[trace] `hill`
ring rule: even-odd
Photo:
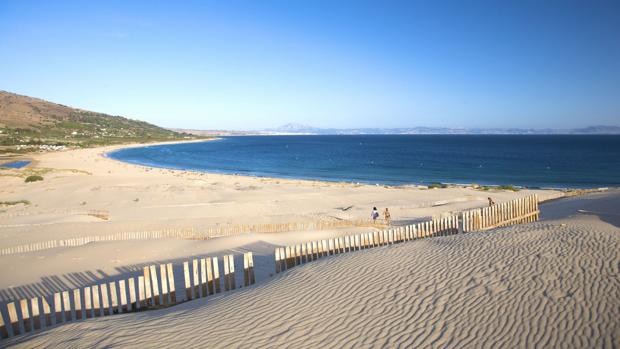
[[[38,149],[41,145],[56,146],[83,147],[126,143],[177,140],[192,138],[188,135],[172,131],[141,121],[74,108],[31,97],[0,91],[0,149],[5,151]]]

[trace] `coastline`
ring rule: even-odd
[[[565,196],[562,192],[549,190],[495,191],[486,192],[465,187],[430,189],[411,186],[397,187],[227,175],[147,167],[122,162],[103,156],[105,153],[129,145],[115,145],[109,147],[81,149],[35,154],[36,164],[24,169],[0,170],[0,195],[3,201],[19,203],[0,206],[0,247],[8,247],[48,240],[141,231],[158,231],[168,229],[189,229],[202,230],[223,225],[271,224],[316,222],[323,220],[347,220],[368,219],[373,206],[383,209],[389,207],[394,223],[400,224],[476,207],[487,206],[489,195],[498,203],[537,193],[541,200]],[[117,258],[108,258],[106,252],[87,254],[80,252],[75,255],[40,255],[50,262],[42,266],[38,259],[19,260],[24,270],[38,270],[33,275],[23,275],[17,271],[15,262],[6,257],[0,257],[0,266],[16,272],[0,284],[0,288],[34,282],[42,275],[54,275],[60,270],[67,273],[80,271],[82,267],[65,258],[76,258],[84,265],[98,266],[109,275],[117,274],[114,268],[125,263],[139,264],[158,257],[158,253],[144,252],[137,255],[131,250],[137,248],[130,243],[117,243]],[[294,240],[323,233],[317,230],[291,235],[286,239]],[[40,174],[45,180],[25,184],[24,177],[31,174]],[[166,242],[148,243],[154,251],[167,251]],[[170,256],[196,253],[196,249],[178,248]],[[246,240],[238,240],[225,246],[239,246]],[[90,212],[104,212],[106,220]],[[347,229],[333,230],[330,234],[345,233]]]
[[[0,207],[0,248],[59,239],[132,232],[162,231],[168,229],[204,229],[225,225],[306,222],[368,218],[371,207],[390,208],[395,225],[487,205],[489,195],[498,203],[533,194],[545,201],[566,197],[566,193],[552,190],[486,191],[465,187],[431,189],[408,186],[396,187],[228,175],[148,167],[123,162],[104,156],[108,152],[128,145],[116,145],[111,147],[82,149],[53,153],[37,154],[35,167],[1,172],[14,174],[43,171],[44,181],[25,184],[22,177],[1,176],[0,196],[9,200],[27,200],[30,204]],[[273,259],[274,247],[365,232],[373,229],[368,227],[247,234],[203,240],[158,239],[102,242],[1,256],[0,303],[120,280],[140,275],[144,266],[163,263],[178,263],[193,259],[252,251],[257,262],[257,285],[204,301],[190,302],[158,313],[158,318],[176,324],[174,315],[180,309],[196,316],[218,313],[224,316],[234,304],[250,301],[276,309],[281,299],[294,299],[300,289],[316,290],[327,300],[335,290],[355,290],[347,283],[381,279],[384,287],[408,270],[418,273],[406,290],[422,289],[407,296],[425,300],[425,290],[432,290],[453,271],[455,283],[443,291],[462,292],[469,289],[473,276],[476,284],[488,285],[493,295],[498,284],[497,273],[488,274],[489,262],[508,278],[521,280],[521,270],[542,273],[559,264],[550,257],[537,261],[533,256],[565,247],[565,240],[578,236],[606,248],[602,238],[611,236],[610,217],[591,213],[608,210],[611,204],[603,203],[604,210],[594,206],[585,214],[578,211],[576,204],[592,202],[589,197],[572,202],[556,201],[544,205],[569,207],[577,216],[505,228],[499,232],[475,233],[386,247],[353,255],[331,256],[315,264],[272,277],[273,270],[267,260]],[[137,318],[154,312],[87,320],[55,327],[33,336],[15,337],[15,343],[65,346],[75,335],[90,331],[95,336],[118,337],[91,328],[101,321],[122,321],[126,329],[140,322]],[[552,277],[542,285],[531,277],[521,290],[537,287],[538,293],[527,299],[549,301],[545,294],[556,295]],[[501,287],[496,308],[502,309],[519,301],[518,294]],[[560,270],[600,256],[589,252],[563,258]],[[487,301],[485,289],[473,289],[476,302]],[[266,312],[261,307],[248,315],[248,319],[261,319]],[[90,210],[106,211],[107,220],[88,214]],[[375,302],[371,297],[364,300],[377,305],[372,312],[384,309],[385,302]],[[501,267],[516,260],[522,263],[522,269]],[[301,295],[312,305],[314,291]],[[343,279],[341,275],[363,275],[363,279]],[[349,299],[360,294],[344,292],[341,299]],[[465,307],[472,294],[466,293],[461,298]],[[437,305],[439,315],[444,303],[430,302],[429,306]],[[197,328],[191,326],[182,333],[196,333]],[[430,322],[453,321],[439,316]],[[465,317],[457,324],[470,325],[469,318]],[[366,287],[381,290],[380,285],[370,283]],[[403,309],[402,304],[394,303],[393,309]],[[92,344],[82,337],[81,346]],[[121,330],[113,325],[109,329],[115,333]],[[174,343],[158,337],[156,342]],[[526,257],[514,259],[515,252]],[[227,338],[232,347],[235,339]],[[580,279],[571,285],[582,285]],[[147,341],[143,346],[156,345]]]
[[[138,162],[127,161],[109,156],[112,153],[131,148],[145,148],[164,145],[169,145],[189,143],[197,143],[220,140],[223,137],[214,137],[216,138],[205,140],[182,141],[168,142],[160,142],[146,145],[142,144],[131,144],[124,146],[119,145],[113,149],[107,151],[102,155],[109,159],[136,166],[146,168],[154,168],[178,171],[186,171],[196,173],[203,173],[215,175],[219,175],[285,181],[303,181],[311,183],[327,183],[357,186],[363,185],[376,186],[382,186],[388,188],[404,188],[411,187],[421,189],[433,189],[428,187],[433,184],[437,184],[444,185],[448,187],[465,188],[469,188],[486,191],[493,190],[506,190],[501,187],[513,187],[519,190],[545,190],[560,191],[566,193],[571,196],[616,189],[620,188],[611,186],[573,187],[557,187],[531,186],[508,184],[509,185],[493,183],[484,184],[468,183],[434,182],[429,184],[412,182],[410,183],[394,184],[378,182],[331,179],[321,179],[306,177],[257,175],[205,169],[203,170],[169,167],[162,165],[147,164]]]

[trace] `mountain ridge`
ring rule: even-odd
[[[533,135],[538,134],[542,135],[563,134],[579,134],[586,135],[607,134],[616,135],[620,134],[620,127],[616,126],[598,125],[568,129],[559,129],[545,128],[541,129],[531,128],[459,128],[437,127],[425,127],[421,126],[415,127],[389,128],[319,128],[301,124],[289,123],[276,128],[262,130],[263,132],[277,134],[309,134],[339,135],[372,134],[453,134],[496,134]]]

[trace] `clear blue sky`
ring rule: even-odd
[[[599,124],[620,125],[620,1],[572,0],[371,2],[357,1],[220,1],[216,2],[98,1],[46,1],[0,0],[0,89],[41,98],[81,108],[145,120],[162,126],[207,129],[259,129],[294,122],[323,127],[408,127],[412,126],[487,127],[576,127]]]

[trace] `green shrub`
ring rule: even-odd
[[[494,190],[508,190],[513,191],[515,192],[520,190],[519,188],[513,185],[501,185],[497,186],[482,186],[477,189],[485,191]]]
[[[0,206],[12,206],[21,204],[26,205],[30,205],[30,201],[26,200],[18,200],[14,201],[2,201],[0,202]]]
[[[443,188],[447,188],[447,185],[442,183],[436,182],[428,185],[428,189]]]
[[[30,175],[32,176],[28,176],[25,180],[26,183],[38,181],[42,181],[43,179],[43,177],[38,175]]]
[[[498,189],[505,190],[516,191],[514,192],[519,191],[519,189],[513,185],[502,185],[497,187],[499,188]]]

